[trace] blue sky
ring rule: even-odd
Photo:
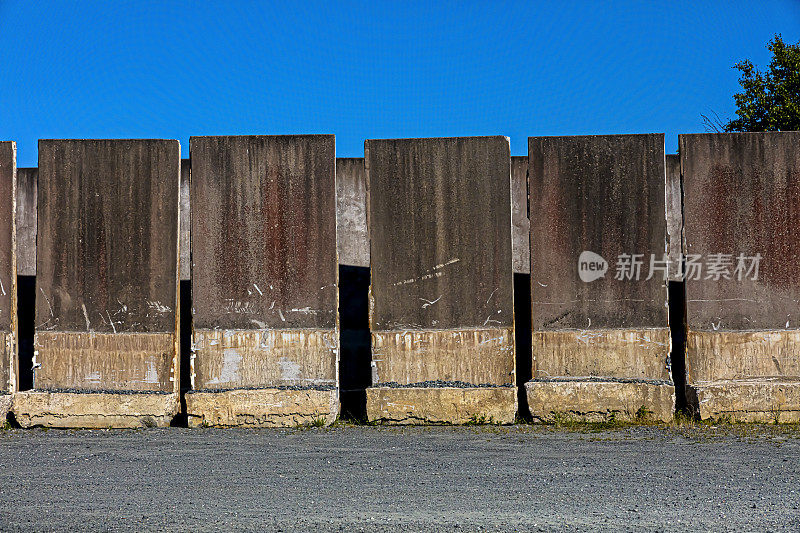
[[[766,44],[776,32],[792,43],[800,40],[800,1],[748,2],[477,2],[383,1],[347,2],[29,2],[0,0],[0,139],[18,141],[18,166],[36,166],[38,138],[178,138],[187,158],[189,135],[315,133],[335,133],[338,156],[363,156],[363,139],[376,138],[505,134],[511,138],[512,155],[527,154],[527,136],[548,135],[665,132],[667,152],[676,151],[678,133],[704,131],[699,114],[714,110],[723,117],[732,117],[738,74],[731,66],[746,57],[763,67],[770,58]]]

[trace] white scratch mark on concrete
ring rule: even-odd
[[[116,335],[117,331],[115,327],[115,324],[109,312],[106,309],[106,313],[108,317],[110,323],[113,331]]]
[[[3,285],[2,280],[1,278],[0,281],[0,292],[2,292],[2,295],[6,295],[6,292]]]
[[[41,291],[46,301],[47,301],[50,312],[51,317],[54,316],[54,312],[51,304],[49,299],[43,289],[43,288],[40,287],[40,291]]]
[[[266,328],[266,324],[263,322],[255,319],[251,319],[252,324],[253,323],[260,328]]]
[[[318,310],[311,309],[311,308],[307,306],[303,308],[293,308],[289,311],[291,312],[295,312],[303,314],[317,314]]]
[[[498,290],[497,288],[493,290],[486,302],[487,305],[491,299],[497,291]]]
[[[82,303],[81,305],[86,324],[87,331],[92,331],[89,318],[85,304]]]
[[[281,310],[282,309],[278,309],[278,312],[280,317],[283,322],[286,322],[286,320]]]
[[[263,292],[260,289],[257,284],[253,283],[253,285],[256,290],[259,294],[263,296]]]
[[[437,270],[455,263],[459,262],[461,260],[458,258],[454,258],[444,263],[436,265],[433,270]]]
[[[171,307],[165,305],[158,301],[147,301],[147,304],[150,309],[161,313],[171,312]]]
[[[418,298],[421,300],[426,303],[423,303],[422,308],[423,309],[427,308],[436,303],[443,297],[441,296],[440,296],[436,299],[431,301],[424,298]]]

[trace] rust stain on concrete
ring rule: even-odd
[[[280,386],[320,387],[335,387],[337,382],[338,336],[335,329],[303,330],[299,329],[269,330],[217,330],[197,329],[194,333],[195,356],[193,365],[194,371],[194,389],[207,390],[241,388],[266,388]]]
[[[514,328],[488,328],[490,329],[378,331],[372,332],[373,346],[373,384],[392,383],[406,385],[428,381],[458,381],[470,384],[515,385]]]
[[[800,132],[764,132],[759,133],[701,134],[680,135],[679,140],[685,195],[684,202],[686,253],[699,255],[707,261],[710,254],[730,254],[730,269],[725,277],[709,278],[705,272],[696,279],[690,276],[686,283],[688,328],[696,330],[709,331],[713,330],[746,331],[797,328],[800,321],[798,302],[800,298],[800,184]],[[760,254],[758,277],[733,275],[739,252],[750,257]]]
[[[626,329],[599,329],[552,331],[536,331],[532,333],[533,375],[538,378],[565,377],[603,377],[671,381],[668,362],[671,348],[670,328]]]
[[[42,366],[36,370],[34,386],[36,390],[58,390],[69,389],[111,391],[150,391],[173,392],[175,377],[174,336],[170,333],[136,333],[114,334],[73,332],[35,332],[34,341],[37,362]]]

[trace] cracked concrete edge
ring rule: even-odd
[[[785,381],[768,379],[738,380],[730,380],[690,384],[686,386],[690,406],[703,420],[718,419],[732,422],[777,423],[793,423],[800,422],[800,381]]]
[[[517,389],[513,387],[491,387],[469,388],[444,387],[416,388],[371,387],[366,389],[367,403],[367,421],[386,424],[399,425],[450,424],[456,425],[471,423],[500,424],[514,424],[517,411]]]
[[[673,385],[644,383],[599,382],[578,381],[560,381],[556,382],[526,382],[525,387],[529,410],[534,420],[540,422],[552,422],[565,419],[573,421],[590,422],[606,421],[610,419],[621,420],[653,420],[667,422],[673,420],[675,412],[675,389]]]
[[[272,389],[242,389],[216,392],[187,392],[185,396],[188,422],[189,427],[294,427],[312,425],[330,425],[338,418],[340,406],[338,389],[327,390],[306,389],[302,390]]]
[[[167,427],[180,410],[180,399],[178,394],[162,394],[140,393],[128,394],[100,393],[79,393],[32,391],[14,393],[11,410],[20,426],[26,428],[39,426],[55,428],[91,428],[95,429],[116,428]]]

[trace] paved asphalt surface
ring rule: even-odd
[[[633,427],[604,430],[526,426],[401,428],[346,426],[329,429],[276,430],[148,429],[125,431],[0,430],[0,531],[81,530],[141,530],[368,531],[578,530],[717,531],[800,531],[800,427],[750,426],[682,428]]]

